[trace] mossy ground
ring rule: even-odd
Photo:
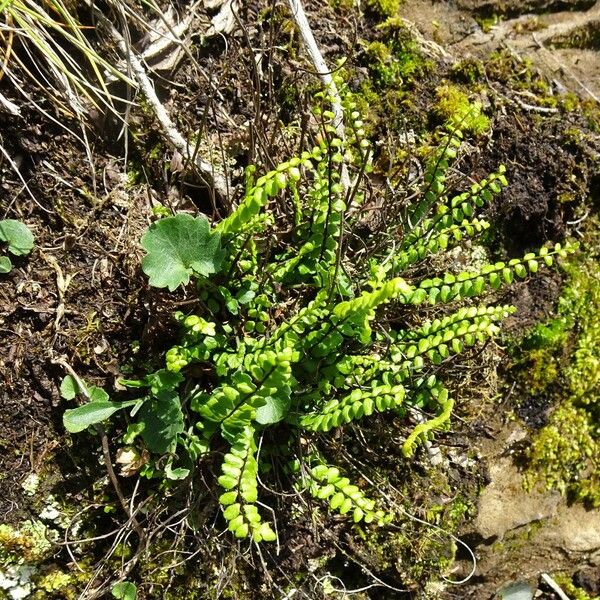
[[[525,337],[519,349],[521,369],[520,379],[533,398],[544,397],[551,400],[544,426],[534,434],[532,443],[527,452],[528,481],[532,485],[540,480],[550,489],[557,489],[571,500],[578,500],[595,507],[600,505],[600,367],[600,325],[597,317],[600,310],[600,266],[596,258],[600,244],[600,229],[597,218],[591,218],[581,227],[585,232],[581,240],[582,248],[580,256],[563,264],[566,277],[555,315],[551,320],[537,326]]]

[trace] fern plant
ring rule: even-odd
[[[343,100],[347,123],[345,140],[338,139],[326,93],[316,96],[317,144],[259,178],[248,168],[245,196],[229,216],[210,230],[205,217],[173,216],[152,225],[142,242],[148,254],[143,266],[152,283],[172,289],[194,277],[198,291],[199,314],[176,314],[181,330],[179,343],[167,351],[165,368],[126,385],[148,389],[135,407],[139,421],[129,426],[125,439],[128,444],[140,443],[167,456],[146,465],[145,474],[184,478],[213,447],[226,444],[218,478],[222,511],[229,530],[239,539],[250,537],[256,542],[274,540],[277,536],[259,510],[258,475],[260,469],[259,440],[274,427],[287,440],[288,474],[299,488],[328,503],[330,510],[352,515],[353,521],[387,523],[392,517],[323,457],[311,437],[383,413],[405,414],[410,406],[435,414],[408,434],[401,450],[407,456],[451,419],[453,400],[444,383],[444,364],[465,350],[498,334],[500,322],[515,310],[512,306],[491,306],[479,298],[564,256],[572,247],[559,245],[507,261],[459,271],[447,260],[448,272],[432,275],[432,256],[440,263],[446,250],[482,233],[490,225],[474,214],[507,185],[504,167],[459,194],[450,194],[445,177],[461,146],[462,135],[455,127],[444,131],[416,189],[417,201],[397,212],[381,235],[389,235],[391,248],[382,249],[379,240],[361,235],[366,199],[362,181],[370,169],[370,146],[351,95],[346,89]],[[87,418],[87,425],[97,422],[88,405],[70,411],[69,418]],[[430,307],[433,316],[414,327],[419,305]],[[342,188],[341,172],[343,165],[354,179],[351,189]],[[164,264],[165,251],[176,256],[176,269]]]

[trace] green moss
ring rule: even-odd
[[[535,69],[532,62],[526,58],[522,58],[507,50],[501,50],[491,54],[486,64],[486,73],[489,79],[500,82],[515,90],[522,91],[526,91],[538,94],[545,98],[550,102],[557,102],[556,97],[552,93],[552,87],[546,78]]]
[[[127,178],[126,187],[128,190],[144,183],[145,180],[144,171],[141,163],[135,160],[128,160]]]
[[[27,593],[27,597],[37,600],[52,598],[60,598],[64,600],[73,600],[80,595],[76,590],[82,582],[69,573],[64,572],[52,565],[48,565],[54,545],[53,541],[58,537],[57,531],[49,529],[42,521],[25,521],[15,528],[5,524],[0,524],[0,569],[6,579],[5,584],[8,592],[6,597],[11,597],[15,594]],[[85,573],[84,583],[88,583],[91,573]]]
[[[542,327],[538,327],[528,338],[538,345],[529,354],[529,383],[534,394],[545,393],[550,384],[559,384],[555,394],[559,401],[548,422],[534,438],[528,453],[529,466],[526,478],[529,487],[540,480],[550,489],[556,489],[573,500],[580,500],[591,506],[600,506],[600,320],[600,265],[595,257],[600,247],[600,225],[595,218],[589,225],[589,231],[583,245],[586,251],[565,265],[568,281],[559,302],[557,319]]]
[[[397,88],[403,84],[411,81],[413,77],[426,71],[429,65],[409,31],[400,19],[394,18],[389,18],[377,28],[381,35],[380,39],[372,42],[364,47],[367,58],[367,66],[369,70],[374,84],[380,89]]]
[[[282,115],[285,122],[291,121],[297,114],[298,106],[301,106],[302,98],[302,90],[297,83],[285,79],[278,88],[277,94],[280,113]]]
[[[491,54],[485,66],[485,74],[490,81],[497,81],[518,92],[524,92],[532,99],[526,99],[525,103],[550,108],[556,108],[563,113],[581,112],[588,122],[587,126],[594,131],[600,131],[600,109],[595,101],[580,99],[576,94],[569,92],[562,94],[556,94],[550,82],[541,72],[537,70],[529,59],[521,57],[507,50],[501,50]],[[460,62],[454,69],[458,80],[472,83],[482,79],[477,77],[477,70],[471,73],[468,61],[466,66],[462,66]],[[584,135],[580,129],[579,136]]]
[[[367,136],[374,139],[404,132],[409,128],[421,130],[424,123],[415,124],[410,121],[416,117],[423,120],[423,111],[415,108],[414,102],[422,102],[422,95],[415,91],[427,75],[431,67],[431,62],[425,58],[410,32],[399,19],[389,19],[377,28],[379,38],[369,43],[363,42],[364,53],[361,62],[368,71],[368,77],[362,79],[358,89],[354,94],[357,109],[363,116]],[[377,171],[387,171],[386,165],[397,164],[399,156],[383,157],[378,154],[375,158]],[[386,149],[381,147],[380,152],[385,155]],[[354,75],[350,73],[349,80]]]
[[[538,349],[530,352],[528,356],[528,365],[530,370],[528,378],[529,388],[531,394],[538,395],[542,393],[551,385],[556,382],[559,374],[559,367],[558,362],[553,353],[547,349]]]
[[[523,342],[523,346],[527,349],[532,350],[540,350],[545,349],[553,351],[560,347],[566,341],[569,325],[564,317],[558,317],[547,321],[549,322],[539,324],[533,328],[531,332],[526,336]]]
[[[47,557],[52,547],[52,543],[48,538],[48,531],[45,525],[39,521],[25,521],[17,529],[5,524],[0,524],[0,565],[4,566],[26,562],[38,562]]]
[[[333,8],[340,11],[348,11],[354,8],[354,0],[329,0],[329,5]]]
[[[520,352],[526,351],[520,361],[522,370],[527,374],[527,387],[530,394],[539,395],[543,393],[558,380],[561,370],[561,358],[559,350],[567,340],[568,325],[564,317],[557,317],[545,323],[539,324],[530,331],[520,343]]]
[[[575,499],[587,501],[596,507],[600,505],[598,463],[598,453],[600,449],[598,445],[597,430],[591,422],[589,413],[571,403],[565,403],[552,414],[549,424],[544,427],[536,437],[530,450],[531,466],[529,477],[537,479],[541,476],[549,489],[556,489],[564,494],[568,493]]]
[[[568,48],[589,49],[596,50],[600,49],[600,33],[594,23],[589,23],[586,25],[574,28],[569,34],[561,36],[555,36],[552,41],[553,47],[560,48]]]
[[[491,15],[482,17],[476,17],[476,20],[479,25],[484,33],[488,33],[495,26],[500,22],[500,18],[496,13]]]
[[[485,79],[485,68],[482,62],[475,59],[469,58],[462,61],[458,61],[452,66],[451,73],[454,78],[458,81],[469,84],[474,84]]]
[[[443,472],[433,469],[427,474],[431,477],[421,480],[422,487],[420,491],[421,501],[419,517],[432,524],[428,526],[411,520],[407,518],[402,525],[402,532],[392,532],[380,529],[368,531],[361,545],[362,551],[368,559],[368,563],[377,573],[394,572],[404,587],[413,588],[426,587],[428,591],[426,597],[433,600],[439,597],[445,586],[442,577],[452,571],[458,548],[450,534],[455,533],[466,521],[476,513],[475,503],[460,492],[451,502],[439,503],[439,492],[443,495],[452,493],[450,485]],[[414,482],[405,488],[406,498],[414,492]]]
[[[562,109],[566,112],[571,112],[577,109],[580,105],[580,101],[576,94],[569,92],[560,96],[560,105]]]
[[[367,6],[370,11],[377,16],[383,18],[397,16],[402,0],[367,0]]]
[[[400,79],[399,69],[397,63],[394,59],[391,50],[382,42],[378,41],[374,41],[365,48],[366,53],[369,59],[371,72],[374,80],[380,87],[388,87],[397,83]]]
[[[583,590],[575,585],[570,577],[563,573],[561,573],[552,575],[554,579],[571,600],[599,600],[599,596],[591,596]]]
[[[470,133],[476,136],[485,134],[490,129],[490,121],[482,112],[482,104],[477,101],[470,101],[466,93],[459,88],[453,85],[442,85],[436,89],[437,100],[433,111],[448,125],[458,128],[464,132]]]
[[[584,117],[590,130],[596,133],[600,133],[600,108],[597,102],[591,99],[586,99],[580,101],[580,106]]]
[[[41,592],[50,593],[63,590],[72,584],[72,577],[68,574],[58,570],[56,571],[52,571],[42,576],[37,582],[37,586]]]

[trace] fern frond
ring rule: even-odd
[[[490,225],[487,221],[478,219],[464,219],[459,223],[453,223],[447,227],[438,229],[433,227],[425,236],[420,237],[413,241],[407,250],[400,250],[387,265],[387,271],[402,272],[428,256],[450,248],[462,241],[464,237],[472,237],[488,229]]]
[[[321,411],[301,416],[299,420],[299,426],[306,430],[326,432],[335,427],[360,419],[364,416],[370,416],[376,411],[381,412],[400,407],[403,403],[405,396],[405,389],[403,385],[394,385],[378,384],[373,382],[370,389],[355,389],[348,395],[340,399],[333,399],[326,403]]]
[[[233,235],[241,235],[253,230],[252,226],[255,218],[267,204],[270,198],[274,197],[281,191],[287,188],[290,180],[297,181],[301,178],[300,168],[311,169],[313,156],[310,152],[303,152],[301,157],[296,157],[278,166],[278,168],[257,179],[255,185],[248,189],[243,200],[233,212],[216,226],[215,230],[224,236]]]
[[[415,447],[419,438],[423,438],[432,431],[441,429],[445,423],[449,421],[452,411],[455,402],[449,397],[447,388],[436,390],[437,396],[432,389],[432,394],[436,399],[441,411],[437,416],[423,423],[418,424],[405,441],[402,447],[402,452],[404,456],[409,457],[413,455]]]
[[[257,496],[257,480],[258,466],[255,456],[256,448],[253,429],[245,426],[240,432],[223,461],[222,468],[222,475],[218,478],[218,482],[225,492],[219,497],[219,501],[223,508],[223,515],[228,523],[228,528],[236,538],[242,539],[251,535],[254,542],[267,541],[273,541],[277,538],[269,523],[263,522],[256,506]]]
[[[346,318],[355,313],[366,313],[375,309],[380,305],[399,298],[403,295],[412,295],[415,289],[407,283],[403,278],[397,277],[382,284],[374,290],[370,292],[364,292],[357,298],[339,303],[333,309],[333,315],[341,319]]]
[[[445,185],[446,173],[449,167],[449,161],[455,158],[460,147],[463,135],[461,131],[457,129],[451,129],[449,132],[442,140],[428,164],[424,176],[424,188],[422,191],[422,199],[416,203],[410,212],[407,225],[410,231],[413,231],[427,215],[431,209],[443,195],[445,190]]]
[[[320,464],[308,469],[308,490],[315,498],[327,501],[330,508],[343,515],[352,511],[353,522],[357,523],[362,520],[366,523],[374,522],[381,526],[393,520],[393,515],[376,508],[375,502],[367,497],[356,485],[352,485],[348,478],[341,476],[339,469],[324,464]]]
[[[510,259],[507,263],[501,262],[485,265],[478,271],[462,272],[455,275],[448,273],[442,278],[438,277],[421,281],[412,294],[406,294],[399,298],[407,304],[420,304],[427,300],[430,304],[447,303],[459,298],[468,298],[478,296],[489,290],[496,290],[502,286],[513,282],[515,275],[520,278],[525,278],[528,273],[537,273],[540,259],[547,265],[552,265],[554,255],[564,256],[575,251],[576,246],[556,244],[553,250],[544,247],[537,253],[527,253],[521,258]]]
[[[420,261],[428,255],[447,248],[454,240],[458,242],[466,235],[471,237],[489,227],[486,221],[475,219],[470,220],[476,210],[488,202],[508,184],[505,175],[506,168],[502,165],[497,172],[493,173],[487,178],[478,183],[474,183],[468,191],[453,197],[450,201],[442,200],[438,203],[433,216],[423,219],[404,236],[398,252],[387,265],[386,270],[400,273],[410,266]]]

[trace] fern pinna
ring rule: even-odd
[[[443,252],[483,233],[490,225],[474,214],[507,185],[504,167],[454,196],[447,187],[446,175],[461,146],[461,133],[453,127],[441,133],[421,179],[406,193],[417,200],[397,211],[380,235],[389,237],[389,247],[382,248],[381,237],[364,234],[364,218],[371,149],[351,94],[346,90],[343,102],[347,121],[345,139],[338,138],[326,94],[317,95],[315,146],[256,179],[254,169],[248,169],[245,195],[235,210],[215,226],[204,246],[219,252],[219,267],[195,272],[202,314],[177,314],[182,333],[178,344],[166,353],[166,370],[184,408],[188,425],[174,433],[166,476],[183,475],[218,443],[227,445],[218,476],[221,510],[231,532],[238,538],[251,537],[255,542],[275,540],[276,535],[261,513],[258,495],[259,447],[265,429],[276,426],[290,438],[288,476],[296,479],[297,487],[328,503],[331,510],[352,515],[353,521],[384,523],[393,518],[319,453],[310,437],[385,412],[405,414],[410,406],[436,414],[416,427],[403,443],[402,452],[409,458],[418,444],[446,425],[452,414],[453,400],[444,384],[443,364],[466,349],[499,333],[499,323],[515,310],[510,306],[490,306],[479,299],[487,293],[537,271],[540,264],[551,265],[555,256],[564,256],[572,247],[559,245],[504,262],[490,263],[458,271]],[[428,305],[434,318],[412,327],[420,305]],[[353,179],[350,189],[344,189],[340,180],[343,165]],[[434,264],[448,265],[448,273],[434,274]],[[158,461],[148,466],[148,473],[164,469]],[[302,445],[292,442],[301,435]]]

